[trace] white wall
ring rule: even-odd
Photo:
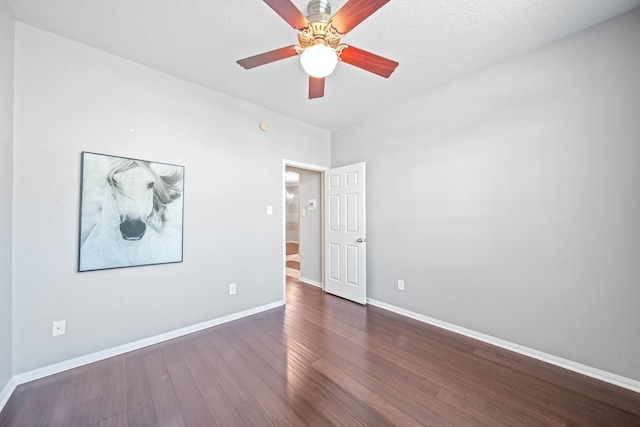
[[[14,57],[14,31],[15,23],[12,15],[5,1],[0,0],[0,391],[4,388],[12,374],[12,338],[11,334],[12,316],[12,205],[13,169],[12,161],[13,157],[13,79]]]
[[[368,276],[369,297],[395,306],[623,376],[640,381],[638,325],[640,317],[640,8],[630,13],[426,94],[332,135],[332,167],[365,160],[367,164]],[[396,279],[405,279],[405,292],[396,290]]]
[[[282,229],[282,158],[319,165],[329,165],[329,133],[319,129],[19,23],[16,27],[14,185],[14,374],[219,317],[282,300],[283,262],[281,249]],[[185,165],[184,263],[77,273],[80,155],[82,150]],[[60,319],[67,320],[67,335],[51,337],[51,322]],[[257,126],[262,119],[270,122],[271,130],[265,134]],[[228,283],[237,282],[237,295],[228,296]],[[266,216],[266,205],[274,206],[273,216]]]

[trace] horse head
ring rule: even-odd
[[[152,214],[154,205],[154,188],[156,184],[157,177],[147,162],[127,159],[119,159],[112,162],[107,175],[107,182],[110,188],[110,200],[112,208],[119,219],[119,230],[124,240],[139,240],[145,235],[147,224],[147,218]]]
[[[118,218],[119,224],[119,230],[123,239],[132,241],[139,240],[144,236],[148,226],[153,226],[157,229],[165,227],[166,217],[166,206],[182,195],[181,183],[182,175],[177,173],[164,176],[158,175],[147,161],[125,159],[117,159],[112,162],[106,178],[110,194],[108,198],[111,206],[112,215]]]

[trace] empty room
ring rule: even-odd
[[[435,0],[236,0],[179,2],[175,0],[0,0],[0,426],[184,426],[351,425],[640,426],[640,0]]]

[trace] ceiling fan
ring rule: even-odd
[[[309,77],[309,99],[318,98],[324,96],[325,79],[335,68],[339,60],[386,78],[390,76],[399,63],[349,45],[340,43],[342,37],[387,3],[390,0],[348,0],[346,4],[331,17],[331,7],[328,0],[311,0],[308,5],[309,15],[305,16],[290,0],[263,0],[269,6],[298,32],[298,44],[284,47],[239,60],[236,62],[247,70],[262,65],[297,55],[301,55],[301,63]]]

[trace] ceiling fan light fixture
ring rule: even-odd
[[[303,69],[309,76],[317,78],[323,78],[331,74],[334,70],[338,62],[338,56],[334,49],[324,43],[318,43],[306,48],[302,53],[300,58]]]
[[[292,0],[263,0],[267,5],[298,32],[298,43],[252,56],[236,61],[242,68],[249,69],[294,56],[300,56],[302,67],[308,76],[309,99],[324,97],[325,78],[333,72],[339,61],[383,77],[388,78],[398,65],[397,62],[341,42],[341,38],[386,4],[390,0],[343,0],[343,6],[332,16],[329,0],[309,0],[306,17]]]

